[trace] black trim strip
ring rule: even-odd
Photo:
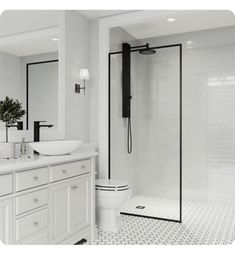
[[[110,172],[111,166],[111,133],[111,120],[110,122],[111,116],[111,87],[110,89],[111,81],[111,55],[109,52],[108,57],[108,179],[112,178],[111,177],[111,170]]]
[[[129,188],[121,189],[108,189],[96,188],[96,190],[107,191],[122,191],[129,190]]]
[[[180,43],[181,44],[162,45],[164,46],[151,47],[148,49],[159,49],[173,47],[179,47],[179,83],[180,81],[179,88],[179,97],[180,103],[179,110],[179,162],[179,215],[179,220],[175,220],[171,219],[163,218],[148,216],[134,214],[126,213],[120,213],[122,214],[141,217],[149,218],[168,221],[180,223],[182,223],[182,44]],[[110,52],[108,55],[108,178],[111,179],[111,56],[117,54],[123,54],[123,51],[117,51],[115,52]],[[131,49],[130,52],[136,52],[140,50],[141,49]]]
[[[179,151],[180,149],[179,156],[179,165],[180,169],[179,178],[180,185],[179,192],[180,203],[179,205],[180,215],[179,220],[181,224],[182,220],[182,44],[180,44],[179,49],[180,50],[179,55],[180,60],[179,61],[180,75],[179,80],[180,78],[180,93],[179,91],[180,102],[179,113],[180,117],[179,130],[180,128],[179,139],[180,140],[179,147]]]
[[[74,244],[75,245],[85,245],[83,244],[87,243],[87,239],[83,239],[85,238],[82,239]]]
[[[179,220],[177,220],[165,218],[151,216],[136,214],[128,213],[120,212],[120,214],[125,215],[137,217],[141,217],[146,218],[159,220],[168,221],[177,223],[181,223],[181,221]]]
[[[116,185],[118,186],[110,186],[106,185],[108,186],[102,185],[96,185],[98,184],[94,185],[97,187],[110,188],[121,188],[128,187],[128,185],[124,185],[120,186]]]
[[[174,47],[179,47],[181,46],[182,48],[182,44],[174,44],[170,45],[166,45],[153,47],[149,47],[148,50],[155,49],[160,49]],[[118,51],[114,52],[110,52],[109,55],[122,54],[126,52],[123,51]],[[137,52],[141,50],[142,49],[136,49],[132,50],[131,48],[130,52]]]

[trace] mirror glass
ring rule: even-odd
[[[11,98],[17,99],[21,102],[23,107],[26,111],[26,114],[23,119],[24,125],[24,129],[33,129],[33,121],[47,121],[48,124],[52,124],[54,130],[58,129],[58,102],[59,86],[58,70],[59,66],[58,47],[59,39],[57,33],[39,36],[35,33],[29,33],[28,35],[24,35],[22,40],[9,40],[9,43],[0,43],[0,100],[3,100],[7,96]],[[4,129],[4,123],[0,123],[0,129]]]

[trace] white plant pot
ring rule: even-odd
[[[0,158],[4,158],[5,159],[10,158],[14,158],[15,154],[15,144],[13,143],[0,143]]]

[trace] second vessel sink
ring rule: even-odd
[[[84,141],[78,140],[66,140],[64,141],[48,141],[29,143],[30,147],[34,150],[43,155],[53,156],[60,155],[64,155],[69,154],[76,150],[80,147],[83,142]]]

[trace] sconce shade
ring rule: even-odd
[[[81,69],[80,70],[80,79],[83,80],[89,80],[89,70],[85,68]]]

